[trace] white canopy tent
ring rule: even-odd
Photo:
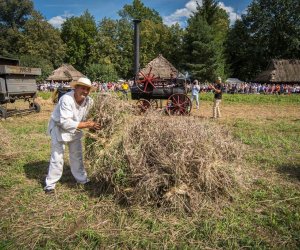
[[[224,82],[231,84],[240,84],[244,82],[237,78],[229,78]]]
[[[244,82],[242,81],[237,78],[229,78],[224,82],[231,84],[240,84]]]

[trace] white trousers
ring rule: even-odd
[[[221,99],[214,99],[213,112],[213,117],[215,118],[219,118],[221,117],[220,108],[219,106],[221,102]]]
[[[84,184],[88,182],[87,174],[84,168],[83,161],[83,157],[81,140],[79,139],[69,142],[63,142],[57,141],[56,137],[53,132],[51,135],[52,140],[51,147],[51,154],[50,163],[47,176],[45,182],[46,184],[45,189],[54,189],[56,184],[62,176],[63,170],[64,159],[63,158],[65,150],[67,144],[69,148],[69,156],[71,172],[78,183]]]

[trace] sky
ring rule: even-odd
[[[125,4],[132,4],[132,0],[33,0],[35,9],[41,12],[54,27],[60,28],[61,24],[69,17],[74,16],[80,16],[87,9],[94,17],[97,22],[102,20],[105,17],[115,19],[119,19],[118,11],[122,9]],[[155,10],[161,15],[166,25],[171,25],[177,22],[184,28],[186,24],[186,19],[190,16],[192,12],[196,10],[197,2],[201,5],[203,0],[142,0],[145,6]],[[223,0],[219,2],[220,7],[224,9],[229,15],[230,20],[232,24],[241,17],[241,14],[245,13],[249,4],[251,3],[251,0]]]

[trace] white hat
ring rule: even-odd
[[[88,78],[82,77],[77,80],[75,81],[72,81],[70,84],[71,87],[75,88],[76,85],[86,86],[87,87],[92,88],[92,86],[91,82]]]
[[[193,82],[193,84],[198,85],[198,80],[195,79]]]
[[[217,80],[222,81],[221,78],[222,77],[217,77]]]

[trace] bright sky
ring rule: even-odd
[[[117,12],[122,9],[125,4],[132,4],[132,0],[33,0],[35,9],[41,12],[52,25],[59,28],[67,17],[76,16],[80,16],[86,9],[95,17],[96,21],[100,21],[104,17],[115,19],[119,18]],[[157,11],[158,11],[163,18],[165,24],[170,25],[177,22],[184,28],[186,19],[192,12],[196,10],[196,2],[202,5],[202,0],[143,0],[144,5]],[[225,9],[229,15],[232,23],[244,13],[251,2],[251,0],[225,0],[218,2],[221,8]]]

